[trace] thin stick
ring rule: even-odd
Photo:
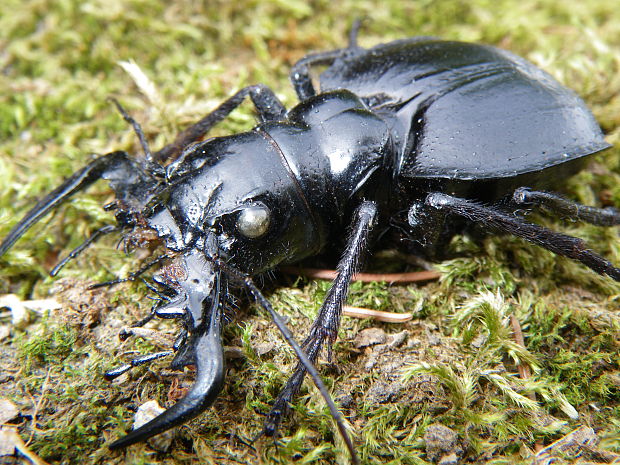
[[[510,315],[510,320],[513,331],[514,338],[516,343],[525,348],[525,343],[524,338],[520,324],[518,320],[514,315]],[[532,375],[531,369],[529,365],[521,363],[520,362],[517,366],[519,374],[522,379],[530,379]],[[529,391],[528,396],[532,400],[536,401],[535,393]]]
[[[514,338],[516,343],[525,348],[525,343],[523,334],[521,326],[519,321],[512,313],[510,316],[510,320],[513,331]],[[525,379],[530,379],[532,375],[531,369],[529,365],[519,362],[517,366],[520,378]],[[543,447],[542,443],[539,441],[537,441],[534,447],[537,452],[541,451]],[[537,401],[535,393],[531,391],[527,393],[527,397],[534,401]]]
[[[441,275],[439,272],[432,270],[424,271],[402,273],[358,273],[353,276],[352,281],[369,282],[406,283],[428,281],[438,279]],[[294,267],[281,267],[280,269],[285,273],[305,276],[310,278],[332,280],[336,278],[337,274],[336,270],[308,268]]]
[[[357,307],[349,306],[343,306],[343,314],[350,317],[361,318],[373,318],[374,320],[391,323],[403,323],[412,319],[414,314],[410,313],[402,313],[388,312]]]

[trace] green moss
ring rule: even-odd
[[[359,41],[364,46],[417,34],[495,44],[533,61],[579,93],[591,107],[611,143],[620,144],[620,13],[613,1],[586,0],[356,1],[215,1],[211,2],[136,0],[129,1],[7,0],[0,3],[0,196],[0,237],[4,237],[27,207],[90,159],[91,154],[120,150],[140,152],[136,137],[105,98],[115,95],[141,123],[153,147],[159,148],[237,89],[259,81],[271,86],[289,107],[297,101],[287,77],[291,64],[308,52],[341,47],[354,18],[365,18]],[[450,246],[459,256],[436,266],[443,273],[440,283],[404,287],[354,283],[349,304],[383,310],[414,313],[414,320],[402,326],[345,319],[334,351],[337,368],[320,365],[337,400],[349,394],[354,402],[342,407],[354,429],[359,453],[365,463],[427,464],[423,436],[428,425],[439,422],[455,430],[468,461],[480,463],[528,463],[528,450],[552,442],[581,424],[593,425],[607,450],[620,452],[620,423],[618,285],[578,265],[507,236],[478,242],[458,236]],[[111,303],[93,329],[65,322],[60,311],[1,342],[4,373],[18,373],[7,391],[26,413],[39,406],[35,421],[19,425],[23,439],[33,438],[30,448],[50,463],[177,463],[204,462],[330,463],[347,461],[344,449],[320,397],[308,382],[303,386],[292,420],[284,422],[279,448],[269,440],[256,442],[256,453],[245,444],[260,431],[264,416],[297,361],[259,308],[242,309],[225,333],[227,344],[241,348],[242,358],[229,360],[227,386],[214,408],[182,429],[170,452],[156,455],[145,445],[111,455],[103,445],[129,427],[133,407],[153,397],[165,405],[172,377],[166,373],[166,361],[131,372],[123,383],[109,385],[100,374],[138,354],[158,349],[154,343],[139,340],[117,341],[118,330],[149,311],[144,286],[125,286],[101,299]],[[46,297],[54,281],[45,276],[52,264],[97,228],[114,220],[98,208],[111,199],[108,187],[101,182],[32,229],[1,261],[0,293],[16,293],[23,298]],[[586,204],[620,204],[620,151],[615,148],[594,157],[590,167],[566,182],[567,195]],[[269,297],[301,340],[329,287],[328,283],[300,280],[275,289]],[[80,280],[103,280],[135,270],[140,260],[115,251],[114,237],[101,241],[62,272]],[[615,263],[620,263],[620,245],[616,231],[536,216],[531,220],[582,238]],[[374,369],[365,368],[374,351],[356,349],[351,342],[362,329],[378,326],[392,334],[407,328],[411,347],[389,349]],[[250,105],[245,105],[214,130],[213,136],[250,129],[255,121]],[[418,371],[408,371],[412,389],[397,390],[400,368],[390,374],[380,369],[410,356]],[[117,63],[133,60],[152,83],[156,93],[145,93]],[[515,346],[507,318],[512,314],[521,322],[527,347]],[[384,381],[397,399],[381,404],[368,395]],[[390,272],[407,266],[388,255],[371,265]],[[534,370],[530,380],[517,377],[516,362],[529,364]],[[157,321],[154,328],[173,334],[175,326]],[[577,420],[569,416],[572,407],[580,414]],[[535,394],[536,405],[527,402]]]
[[[27,338],[25,334],[20,334],[15,341],[19,356],[25,363],[38,363],[45,364],[62,362],[64,360],[72,359],[77,356],[79,352],[75,351],[78,336],[77,332],[74,328],[57,325],[50,321],[50,317],[45,317],[41,323],[45,330],[42,330],[35,334],[30,333]]]

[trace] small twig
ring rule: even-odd
[[[433,270],[403,273],[358,273],[353,276],[352,281],[369,282],[407,283],[432,280],[440,278],[440,273]],[[349,306],[345,306],[343,310],[343,314],[351,317],[362,318],[372,318],[376,320],[391,323],[403,323],[412,319],[413,313],[398,313],[381,311]],[[286,273],[305,276],[310,278],[330,280],[334,280],[337,275],[336,270],[295,267],[282,267],[281,270]]]
[[[343,306],[343,314],[350,317],[363,318],[372,318],[378,321],[393,323],[403,323],[412,319],[414,314],[410,313],[402,313],[388,312],[357,307],[349,306]]]
[[[433,270],[424,271],[401,273],[358,273],[352,277],[352,281],[369,282],[407,283],[433,280],[437,279],[442,275],[438,272]],[[285,273],[305,276],[310,278],[332,280],[336,278],[337,274],[336,270],[320,269],[295,267],[281,267],[280,269]]]
[[[526,347],[522,330],[519,320],[512,314],[510,316],[510,320],[513,331],[514,338],[516,343],[525,348]],[[532,374],[530,366],[526,364],[520,362],[517,366],[520,378],[526,380],[531,378]],[[534,446],[536,452],[540,452],[543,448],[543,444],[539,441],[537,441]],[[527,397],[536,402],[536,396],[534,392],[531,391],[527,393]]]
[[[525,348],[525,343],[524,338],[520,324],[518,320],[514,315],[510,315],[511,326],[512,326],[515,342],[521,346]],[[523,379],[530,379],[532,375],[531,369],[529,365],[521,363],[519,363],[517,367],[519,372],[520,377]],[[533,392],[528,393],[528,397],[533,400],[536,400],[535,395]]]
[[[26,444],[29,445],[34,437],[35,431],[38,430],[36,425],[37,423],[37,415],[41,408],[44,400],[46,392],[48,388],[48,384],[50,376],[50,370],[48,369],[41,389],[41,393],[38,400],[35,404],[34,409],[32,416],[32,429],[31,434]]]
[[[23,441],[17,432],[17,428],[9,426],[2,426],[0,429],[0,439],[4,442],[9,443],[31,462],[33,465],[48,465],[48,463],[29,450],[28,446]]]

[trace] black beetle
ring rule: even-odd
[[[130,247],[142,231],[152,231],[168,251],[129,277],[134,278],[156,264],[164,263],[151,288],[160,298],[142,325],[154,317],[180,319],[183,327],[174,346],[172,367],[197,366],[196,382],[185,398],[156,418],[111,444],[111,448],[124,447],[146,439],[194,417],[211,405],[223,386],[225,369],[221,337],[224,311],[231,305],[235,285],[245,286],[270,313],[301,360],[268,415],[263,432],[273,436],[308,370],[325,396],[354,459],[358,460],[341,420],[313,366],[324,345],[329,349],[336,337],[349,284],[370,241],[380,236],[434,259],[450,238],[471,223],[520,237],[620,281],[620,270],[585,246],[583,241],[524,221],[516,212],[536,206],[561,216],[604,226],[620,224],[620,211],[587,207],[542,190],[554,186],[581,168],[588,156],[610,147],[582,99],[529,62],[494,47],[423,37],[401,40],[366,49],[357,46],[355,27],[346,48],[306,56],[294,66],[290,77],[301,102],[288,112],[268,87],[257,85],[242,89],[160,151],[151,153],[138,124],[118,105],[125,119],[135,127],[146,156],[141,162],[120,151],[98,157],[41,200],[11,231],[0,246],[0,255],[47,212],[99,179],[108,179],[117,199],[108,207],[116,212],[117,225],[101,228],[52,270],[52,275],[102,234],[120,232]],[[298,261],[331,248],[349,225],[350,231],[334,282],[301,349],[250,278],[282,264]],[[197,142],[248,96],[253,100],[261,123],[249,132]],[[172,353],[168,351],[141,357],[107,374],[110,379],[135,366]],[[309,70],[316,65],[328,66],[320,76],[320,93],[315,90]],[[163,163],[180,153],[170,164]]]

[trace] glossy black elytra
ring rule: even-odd
[[[101,228],[67,258],[73,258],[103,233],[121,232],[129,244],[144,230],[154,232],[168,251],[131,276],[163,262],[152,288],[161,298],[143,324],[154,317],[179,319],[183,327],[172,351],[143,356],[107,374],[111,379],[135,366],[174,352],[173,368],[193,364],[197,367],[196,381],[187,396],[156,418],[110,445],[116,449],[146,439],[198,415],[212,404],[223,386],[225,370],[221,336],[224,310],[229,306],[236,286],[245,286],[270,313],[301,360],[267,417],[264,432],[273,436],[308,370],[330,404],[355,462],[354,447],[313,366],[324,344],[330,347],[336,337],[349,283],[369,242],[379,234],[433,259],[453,235],[472,223],[523,238],[620,281],[620,270],[587,248],[582,241],[524,221],[514,212],[536,206],[561,216],[605,226],[620,224],[619,211],[583,206],[542,190],[552,187],[581,168],[588,156],[609,147],[588,108],[574,93],[525,60],[493,47],[422,37],[402,40],[366,49],[357,47],[354,30],[347,48],[306,56],[294,66],[290,77],[301,102],[288,112],[268,87],[257,85],[242,89],[160,151],[151,154],[138,125],[123,112],[140,137],[146,157],[139,161],[120,151],[103,155],[85,166],[39,202],[11,231],[0,246],[2,256],[25,231],[53,208],[99,179],[107,179],[115,193],[116,225]],[[280,264],[293,262],[332,248],[348,225],[350,229],[336,279],[301,349],[250,278]],[[195,143],[248,96],[253,100],[261,122],[252,131]],[[315,65],[328,66],[320,76],[320,93],[315,90],[309,71]],[[66,259],[51,272],[55,275]]]

